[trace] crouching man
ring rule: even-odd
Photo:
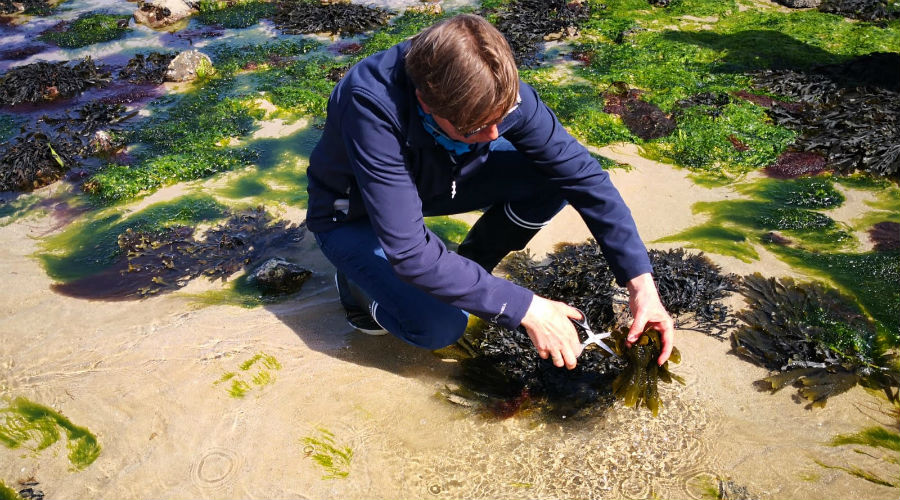
[[[350,69],[331,94],[323,136],[311,154],[308,172],[308,224],[325,256],[337,267],[336,283],[351,325],[369,334],[390,333],[414,345],[434,350],[452,344],[463,334],[469,313],[511,329],[524,326],[540,356],[560,367],[574,368],[582,347],[570,318],[581,318],[580,312],[568,305],[538,296],[529,290],[490,273],[508,252],[520,249],[568,203],[577,210],[601,246],[619,284],[627,286],[634,321],[627,340],[634,342],[648,325],[660,331],[664,346],[658,363],[666,361],[673,347],[674,323],[662,305],[652,278],[650,261],[628,208],[600,165],[564,128],[531,87],[519,80],[514,58],[504,37],[488,22],[475,15],[460,15],[438,23],[405,42],[364,59]],[[454,254],[426,227],[423,217],[469,212],[486,209]]]

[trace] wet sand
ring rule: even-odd
[[[307,237],[295,258],[316,272],[295,300],[255,309],[197,305],[189,295],[221,285],[198,280],[179,292],[138,301],[94,302],[59,296],[50,290],[51,281],[33,257],[38,238],[54,228],[53,218],[44,215],[0,227],[0,273],[7,278],[0,296],[0,397],[23,397],[54,408],[96,434],[103,449],[98,459],[83,471],[71,471],[64,439],[42,452],[0,447],[0,477],[9,485],[33,477],[49,498],[701,498],[714,477],[732,480],[758,498],[894,498],[897,491],[818,464],[857,466],[894,481],[897,473],[882,462],[854,452],[854,446],[827,447],[833,436],[891,422],[890,405],[858,387],[829,401],[825,409],[809,410],[793,400],[791,388],[774,395],[755,391],[752,383],[768,373],[730,354],[728,344],[692,331],[680,331],[676,341],[684,360],[672,370],[686,378],[687,385],[660,388],[665,406],[658,417],[618,406],[601,417],[552,423],[532,414],[501,421],[435,396],[451,380],[457,366],[393,338],[364,336],[347,327],[332,284],[332,269]],[[606,147],[602,153],[633,166],[632,170],[613,170],[612,178],[631,207],[646,242],[668,235],[700,222],[690,209],[692,202],[736,196],[726,188],[705,189],[688,180],[687,172],[640,158],[633,146]],[[540,256],[562,241],[581,241],[590,236],[576,213],[567,209],[531,243],[531,251]],[[309,443],[326,441],[330,432],[335,448],[353,450],[346,478],[322,479],[328,473],[313,458],[317,448]],[[711,254],[727,272],[792,275],[785,265],[761,252],[762,260],[751,264]],[[276,358],[280,368],[268,368],[268,384],[248,383],[262,365],[239,369],[259,352]],[[244,378],[250,388],[242,399],[230,396],[227,372]],[[179,187],[158,191],[152,202],[179,194]],[[288,218],[302,220],[302,211],[289,211]]]

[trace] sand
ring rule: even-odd
[[[137,301],[88,301],[57,295],[35,257],[37,238],[59,228],[53,216],[38,216],[0,227],[0,274],[6,277],[0,297],[0,397],[23,397],[52,407],[96,434],[103,449],[98,459],[83,471],[71,471],[64,439],[44,451],[0,448],[0,478],[9,485],[32,477],[49,498],[700,498],[716,478],[732,480],[758,498],[894,498],[897,491],[818,464],[857,466],[895,480],[897,474],[881,461],[854,452],[852,446],[831,447],[826,444],[836,435],[891,421],[889,404],[858,387],[829,401],[825,409],[809,410],[793,400],[791,389],[772,395],[756,391],[752,383],[768,373],[730,354],[728,344],[692,331],[678,331],[676,342],[685,360],[672,370],[686,378],[687,385],[662,388],[665,406],[658,418],[620,406],[597,418],[567,422],[547,421],[533,414],[500,421],[436,396],[452,380],[457,366],[389,337],[369,337],[353,331],[345,322],[332,285],[332,268],[307,237],[294,257],[315,271],[296,299],[267,307],[200,306],[189,295],[221,285],[198,280],[180,292]],[[690,210],[694,202],[736,196],[727,188],[708,189],[695,185],[683,170],[641,158],[634,146],[617,145],[602,152],[633,167],[610,174],[633,211],[643,238],[649,242],[701,222]],[[567,209],[534,239],[529,249],[542,256],[560,241],[582,241],[590,235],[575,211]],[[761,251],[761,260],[750,264],[726,257],[710,256],[727,271],[739,273],[795,274],[778,260]],[[313,458],[329,440],[337,450],[352,449],[352,459],[332,471],[348,473],[336,479]],[[244,398],[231,397],[227,372],[249,384]],[[133,207],[179,195],[184,187],[164,189]],[[278,365],[241,367],[259,353],[276,358]],[[261,386],[250,381],[264,370],[269,378]],[[303,211],[292,210],[286,216],[302,221]]]

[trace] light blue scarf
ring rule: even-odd
[[[417,104],[418,112],[423,121],[423,126],[428,133],[433,136],[437,143],[451,153],[458,156],[469,152],[473,149],[474,145],[454,140],[447,136],[435,121],[431,114],[426,114],[419,104]]]

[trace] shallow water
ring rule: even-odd
[[[295,300],[251,309],[208,303],[223,286],[198,279],[174,294],[117,302],[91,301],[58,295],[35,254],[48,253],[41,244],[83,222],[114,215],[131,216],[153,204],[201,192],[250,206],[263,204],[293,222],[303,220],[305,158],[318,133],[309,122],[268,118],[249,141],[266,150],[256,166],[162,189],[147,197],[102,211],[83,208],[61,182],[20,199],[5,193],[2,199],[36,208],[23,217],[0,215],[0,268],[6,278],[0,304],[0,407],[18,396],[52,408],[96,435],[103,451],[91,465],[77,472],[68,461],[64,440],[42,450],[33,442],[14,449],[0,446],[0,479],[9,486],[33,478],[49,498],[241,498],[256,497],[357,498],[717,498],[719,480],[742,486],[757,498],[893,498],[898,491],[819,464],[860,468],[896,482],[896,467],[846,446],[828,447],[831,438],[877,424],[897,427],[891,405],[858,387],[819,410],[808,411],[785,390],[775,395],[756,391],[752,384],[769,373],[731,355],[727,344],[691,331],[679,332],[678,346],[685,360],[672,368],[687,384],[660,387],[663,408],[658,418],[618,405],[596,417],[566,421],[531,412],[501,420],[479,409],[451,403],[438,395],[457,373],[456,366],[390,337],[372,338],[353,332],[345,323],[331,283],[331,268],[308,237],[289,255],[315,272]],[[704,223],[692,204],[740,197],[732,187],[699,188],[684,171],[639,157],[633,147],[619,146],[602,152],[633,167],[612,173],[648,242]],[[65,60],[89,55],[106,64],[119,65],[138,52],[259,43],[277,36],[269,22],[206,39],[150,30],[130,23],[133,31],[124,39],[71,50],[51,49],[19,61],[0,61],[0,71],[39,60]],[[0,25],[0,48],[13,50],[29,45],[40,31],[90,10],[130,14],[135,4],[105,0],[72,0],[58,14],[17,26]],[[559,241],[581,241],[589,236],[574,210],[568,209],[530,245],[540,255]],[[761,260],[749,262],[717,254],[713,258],[731,272],[803,276],[762,248],[751,244]],[[832,217],[861,233],[862,206],[882,207],[875,193],[845,189],[855,208],[835,210]],[[88,101],[134,90],[115,86],[47,107],[12,109],[20,115],[61,111]],[[167,89],[150,87],[136,107]],[[416,2],[386,0],[380,5],[399,8]],[[318,454],[330,458],[330,467],[313,458]],[[205,29],[192,20],[186,30]],[[656,203],[645,202],[650,191]]]

